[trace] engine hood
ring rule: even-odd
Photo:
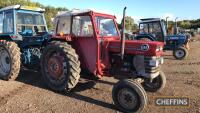
[[[186,40],[188,38],[184,35],[168,35],[170,36],[166,36],[166,40]]]
[[[134,40],[126,40],[125,43],[125,54],[141,55],[150,56],[159,56],[163,55],[163,51],[162,49],[164,45],[165,44],[161,42],[151,41]],[[120,40],[107,40],[106,42],[105,40],[106,48],[111,52],[119,53],[120,51]]]

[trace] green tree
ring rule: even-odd
[[[132,17],[128,16],[126,16],[125,19],[125,27],[127,31],[132,32],[136,31],[138,27],[136,23],[135,25],[134,19]]]
[[[125,17],[126,20],[125,20],[125,28],[128,32],[136,32],[138,30],[138,25],[137,24],[136,25],[133,18],[129,16]],[[122,29],[122,25],[121,24],[122,22],[120,24],[118,24],[118,27],[119,29]],[[123,20],[122,21],[123,21]]]
[[[185,29],[189,29],[191,25],[190,21],[188,20],[184,20],[179,22],[181,24],[178,26]]]

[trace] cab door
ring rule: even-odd
[[[99,15],[95,16],[95,21],[97,33],[97,39],[99,43],[98,42],[99,46],[98,44],[99,54],[98,52],[99,56],[98,58],[100,65],[100,69],[103,71],[101,72],[105,72],[110,68],[110,64],[109,49],[108,51],[109,47],[109,44],[110,42],[115,40],[119,40],[119,34],[117,29],[117,25],[113,18],[111,18],[103,16],[97,16]]]
[[[92,22],[92,20],[91,16],[88,15],[84,16],[85,15],[81,16],[80,15],[78,16],[73,16],[72,21],[72,28],[71,32],[73,40],[72,43],[73,41],[74,48],[76,48],[76,51],[79,56],[79,57],[81,61],[81,66],[82,68],[87,70],[92,73],[96,74],[97,69],[96,65],[97,59],[97,40],[94,35],[94,30]]]

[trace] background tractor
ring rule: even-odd
[[[0,9],[0,78],[3,79],[7,80],[12,79],[16,79],[19,73],[21,65],[30,68],[38,67],[39,61],[40,63],[41,50],[49,38],[48,32],[44,16],[44,9],[32,7],[17,5],[13,5],[15,6],[11,6],[4,8]]]
[[[163,52],[162,48],[164,46],[162,42],[150,42],[134,40],[125,40],[124,30],[125,26],[125,19],[123,19],[123,28],[121,37],[115,20],[116,18],[112,15],[95,12],[91,10],[71,10],[73,11],[64,12],[57,15],[54,20],[54,24],[55,32],[51,39],[49,43],[43,50],[41,61],[41,70],[45,81],[48,86],[54,90],[59,91],[68,91],[75,87],[79,80],[81,70],[85,71],[86,70],[90,73],[96,77],[101,78],[104,76],[111,76],[111,75],[120,80],[114,87],[112,92],[114,104],[124,112],[138,112],[142,111],[145,107],[147,103],[147,96],[145,90],[149,91],[154,92],[162,90],[165,86],[166,80],[164,73],[161,71],[160,66],[163,62],[162,56]],[[124,10],[124,18],[125,16],[125,8]]]
[[[165,43],[164,50],[168,50],[173,51],[173,56],[177,59],[183,59],[187,57],[188,55],[189,43],[190,37],[188,35],[182,34],[168,35],[166,29],[164,20],[162,20],[158,18],[149,18],[145,19],[141,19],[141,22],[139,24],[139,33],[135,38],[135,39],[140,40],[157,41],[163,42]]]

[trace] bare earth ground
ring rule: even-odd
[[[113,84],[117,81],[112,78],[104,78],[103,80],[96,83],[94,81],[82,79],[81,81],[71,94],[65,94],[54,92],[47,88],[42,79],[41,74],[36,72],[24,71],[19,77],[16,81],[4,81],[0,80],[0,113],[113,113],[120,112],[112,105],[112,100],[111,93]],[[165,89],[160,93],[148,93],[149,103],[148,101],[148,106],[143,113],[200,113],[200,40],[196,36],[194,41],[190,43],[191,47],[189,57],[185,60],[180,61],[174,59],[170,52],[166,52],[165,62],[162,68],[166,75],[167,79],[167,84]],[[190,108],[175,108],[169,107],[167,108],[155,106],[154,101],[157,96],[186,96],[190,97]]]

